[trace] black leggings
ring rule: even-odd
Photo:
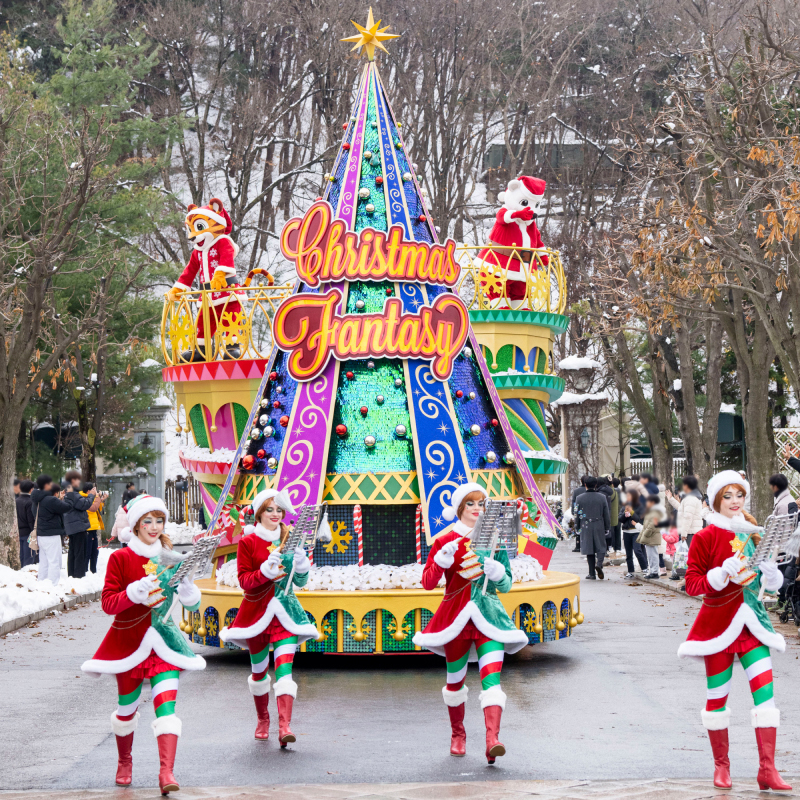
[[[634,553],[642,571],[647,571],[648,567],[647,559],[642,545],[636,542],[639,532],[635,530],[628,531],[623,529],[623,537],[626,556],[626,563],[629,574],[634,572],[634,563],[633,559]]]

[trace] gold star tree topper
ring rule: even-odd
[[[354,42],[353,50],[360,50],[364,48],[369,61],[373,61],[376,47],[388,54],[388,52],[381,42],[399,37],[399,35],[386,33],[390,25],[380,29],[381,20],[375,22],[372,9],[370,6],[366,26],[362,26],[351,20],[352,24],[356,27],[358,33],[349,37],[344,38],[340,41],[350,42]]]

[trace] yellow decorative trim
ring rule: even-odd
[[[240,474],[234,502],[238,505],[249,505],[261,490],[274,488],[276,481],[276,475],[252,475]]]
[[[309,591],[297,590],[297,597],[301,604],[316,620],[318,629],[326,637],[332,633],[331,626],[323,622],[330,611],[336,611],[336,621],[338,652],[344,652],[344,612],[350,614],[353,621],[346,627],[356,641],[363,641],[371,634],[371,627],[366,620],[368,613],[376,611],[375,630],[376,642],[374,653],[386,652],[386,643],[383,639],[383,620],[387,614],[394,618],[387,621],[388,636],[399,642],[421,629],[421,608],[434,613],[442,601],[443,589],[430,592],[420,589],[343,592]],[[574,613],[580,602],[580,584],[578,576],[568,573],[548,571],[543,580],[530,583],[515,584],[509,593],[497,595],[509,615],[520,623],[519,607],[523,604],[529,605],[535,610],[537,622],[543,618],[543,606],[550,601],[555,605],[555,629],[560,632],[567,627],[572,628],[583,622],[583,615]],[[197,619],[204,619],[205,608],[215,607],[222,622],[230,609],[238,608],[242,599],[241,590],[217,585],[213,578],[195,581],[202,594],[201,609]],[[413,633],[404,622],[406,616],[413,611]],[[565,599],[570,601],[570,612],[562,614],[559,609]]]

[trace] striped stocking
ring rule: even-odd
[[[150,678],[153,703],[156,717],[159,718],[175,714],[175,709],[179,679],[179,671],[175,670],[160,673]]]
[[[452,692],[458,692],[463,686],[467,671],[468,662],[470,649],[473,643],[472,639],[456,639],[444,645],[445,656],[446,660],[447,678],[446,690]]]
[[[500,685],[500,673],[502,669],[505,649],[502,643],[486,638],[478,644],[477,650],[479,661],[479,670],[482,690],[486,690],[491,687]]]
[[[143,680],[131,678],[128,673],[122,673],[116,675],[118,687],[118,706],[116,712],[116,717],[121,721],[129,721],[133,719],[139,705]]]
[[[291,679],[293,660],[298,642],[298,638],[295,634],[274,643],[274,654],[275,674],[276,682],[287,676]]]
[[[755,707],[774,708],[771,658],[768,647],[759,645],[739,656],[749,682]],[[734,655],[729,653],[719,653],[704,657],[707,677],[707,695],[706,712],[721,712],[725,710],[731,682]]]

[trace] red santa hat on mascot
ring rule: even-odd
[[[534,204],[538,204],[542,199],[545,193],[546,187],[546,182],[545,180],[529,176],[520,176],[508,183],[507,191],[516,191],[521,187],[531,198]],[[505,202],[506,196],[506,192],[502,192],[497,195],[500,202]]]
[[[232,230],[232,221],[221,200],[217,198],[211,198],[206,206],[199,207],[195,204],[190,204],[185,218],[187,222],[194,216],[201,215],[221,224],[225,226],[224,234],[229,235]]]

